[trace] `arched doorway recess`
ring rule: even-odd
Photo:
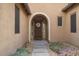
[[[38,13],[34,13],[31,17],[29,23],[29,42],[32,40],[46,40],[50,41],[50,22],[49,18],[46,14],[41,12],[36,12]]]

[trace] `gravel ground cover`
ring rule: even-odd
[[[56,52],[58,56],[79,56],[79,48],[76,47],[70,44],[66,43],[55,42],[51,42],[49,45],[49,47],[52,51]]]

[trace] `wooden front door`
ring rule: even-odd
[[[42,40],[42,23],[40,22],[36,22],[34,28],[35,26],[34,31],[34,39],[37,40]]]

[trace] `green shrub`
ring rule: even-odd
[[[15,54],[12,55],[15,56],[27,56],[29,53],[27,49],[25,48],[21,48],[17,49],[17,50]]]
[[[57,42],[52,42],[49,44],[49,48],[53,51],[58,53],[58,52],[62,47],[63,49],[63,45],[61,43]]]

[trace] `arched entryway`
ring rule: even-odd
[[[49,41],[50,39],[50,32],[49,34],[50,28],[50,24],[49,26],[50,22],[49,24],[49,19],[47,15],[43,13],[39,13],[41,12],[37,13],[36,13],[32,15],[29,23],[29,41],[34,40],[45,40]]]

